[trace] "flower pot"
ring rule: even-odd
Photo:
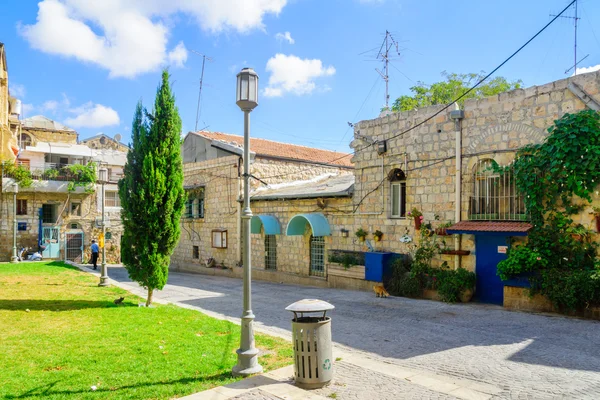
[[[366,238],[365,236],[360,236],[359,239],[361,242],[365,242]]]
[[[462,291],[460,295],[460,300],[463,304],[464,303],[470,302],[473,296],[474,292],[472,289],[467,289],[463,291]]]
[[[583,241],[583,236],[579,234],[570,234],[571,238],[577,241]]]
[[[379,242],[381,240],[381,236],[374,236],[374,240],[377,242]]]
[[[436,227],[435,232],[438,236],[448,236],[447,231],[446,233],[446,228],[437,228]]]
[[[414,217],[414,225],[416,230],[420,230],[422,222],[421,221],[420,217]]]

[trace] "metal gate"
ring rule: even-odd
[[[313,276],[325,277],[324,262],[324,249],[325,245],[323,236],[310,236],[310,270],[309,274]]]
[[[59,227],[43,227],[42,236],[42,242],[43,250],[42,254],[44,259],[55,259],[59,258],[60,252]]]
[[[265,247],[265,269],[276,270],[277,260],[277,252],[276,239],[276,235],[265,235],[264,245]]]
[[[71,261],[77,263],[83,263],[83,251],[84,249],[83,232],[74,231],[70,231],[66,233],[66,260]]]

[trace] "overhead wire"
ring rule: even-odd
[[[482,78],[462,94],[450,102],[427,118],[411,127],[386,139],[389,140],[399,137],[423,125],[437,116],[457,102],[462,99],[478,87],[519,53],[559,18],[574,4],[576,0],[572,0],[569,4],[520,47],[489,73]],[[328,162],[328,164],[332,164],[350,155],[353,155],[373,145],[374,144],[369,144],[361,148],[355,150],[347,155],[335,158]],[[281,174],[264,177],[260,179],[266,179],[285,176],[290,174]]]

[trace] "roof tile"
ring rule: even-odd
[[[522,222],[478,221],[461,221],[445,229],[448,231],[462,231],[485,232],[521,232],[526,233],[533,227],[530,223]]]
[[[276,157],[280,157],[323,164],[328,164],[347,167],[352,167],[351,159],[352,155],[350,154],[319,149],[298,145],[284,143],[258,138],[250,138],[250,150],[259,156]],[[242,147],[244,138],[241,136],[217,132],[199,131],[193,133],[211,140],[216,140]]]

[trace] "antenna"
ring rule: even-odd
[[[121,138],[122,140],[122,135],[118,133],[114,136],[114,140],[117,142],[120,142]]]
[[[574,62],[573,66],[566,70],[564,74],[567,74],[574,69],[574,75],[577,75],[577,65],[582,61],[589,56],[589,54],[584,57],[578,61],[577,58],[577,44],[578,22],[581,18],[578,15],[578,0],[574,1],[575,16],[564,16],[560,15],[560,18],[570,19],[574,20]],[[554,13],[549,15],[553,17],[558,17]]]
[[[199,84],[199,91],[197,107],[197,112],[195,126],[195,132],[196,130],[197,132],[200,113],[201,100],[201,96],[203,84],[203,78],[206,60],[211,61],[213,61],[213,59],[205,55],[194,50],[189,50],[192,52],[200,56],[202,56],[203,59],[202,64],[201,74]]]
[[[390,32],[386,30],[384,39],[377,56],[376,59],[380,59],[384,62],[383,72],[376,68],[375,69],[380,75],[385,82],[385,108],[389,110],[389,64],[390,60],[389,53],[391,48],[395,46],[395,53],[400,54],[398,42],[395,40]]]

